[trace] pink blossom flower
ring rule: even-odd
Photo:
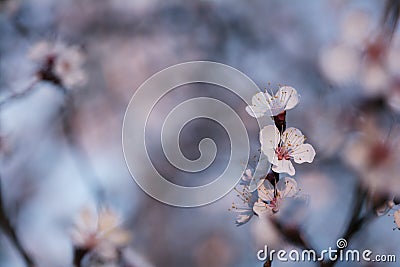
[[[279,180],[275,188],[268,180],[264,180],[264,182],[258,189],[258,200],[254,204],[253,210],[256,214],[260,216],[266,214],[268,215],[276,213],[279,211],[281,206],[284,199],[294,197],[298,194],[299,190],[298,191],[297,183],[294,179],[289,177],[284,178]]]
[[[283,112],[283,111],[292,109],[298,104],[299,100],[299,96],[297,92],[293,87],[287,86],[281,86],[275,95],[271,95],[266,92],[260,92],[253,96],[252,101],[252,105],[247,106],[246,110],[250,116],[257,118],[264,116],[275,116]]]
[[[261,130],[260,135],[261,149],[268,159],[273,165],[272,170],[278,173],[287,173],[290,175],[295,175],[295,170],[291,161],[292,160],[299,164],[306,162],[311,163],[316,155],[314,148],[309,144],[304,144],[305,137],[300,130],[292,127],[287,129],[281,135],[277,128],[273,125],[268,125]]]

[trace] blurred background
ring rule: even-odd
[[[397,125],[400,98],[397,18],[399,11],[399,1],[329,0],[289,1],[267,0],[236,1],[220,0],[186,1],[139,0],[135,1],[111,0],[0,0],[0,94],[1,206],[0,266],[72,266],[78,257],[81,266],[192,266],[205,267],[244,266],[262,266],[255,253],[266,245],[273,247],[293,247],[269,222],[255,218],[239,228],[235,224],[236,213],[228,210],[238,197],[233,192],[214,203],[198,208],[177,208],[160,203],[145,194],[132,179],[125,164],[121,142],[122,122],[127,105],[135,90],[151,75],[174,64],[195,60],[208,60],[227,64],[245,73],[261,87],[277,91],[278,83],[295,87],[301,96],[300,104],[287,115],[287,125],[300,128],[317,151],[314,163],[296,166],[296,178],[303,193],[311,197],[308,207],[298,207],[289,203],[277,216],[281,222],[297,226],[317,250],[333,247],[346,229],[354,199],[354,188],[373,186],[380,198],[388,199],[400,189],[397,169],[386,169],[387,173],[377,172],[386,178],[367,175],[349,160],[348,142],[360,132],[390,140],[390,150],[378,151],[389,156],[391,167],[399,164]],[[253,153],[249,165],[253,168],[259,153],[258,124],[245,111],[246,104],[229,91],[211,85],[189,85],[175,89],[158,103],[151,115],[149,145],[150,156],[158,171],[179,185],[205,185],[225,169],[230,149],[227,135],[221,126],[207,119],[195,120],[184,127],[180,140],[183,154],[192,160],[199,156],[198,142],[205,137],[213,138],[218,146],[217,159],[210,168],[192,176],[174,169],[162,153],[160,142],[160,130],[167,113],[183,101],[199,95],[216,98],[230,105],[247,125]],[[79,255],[83,242],[88,250],[94,248],[87,239],[81,240],[72,233],[80,220],[89,225],[85,210],[97,215],[104,208],[113,210],[120,220],[118,225],[130,239],[119,238],[115,243],[120,244],[116,257],[97,258],[86,251],[80,260]],[[369,222],[349,243],[352,248],[369,249],[376,253],[400,255],[399,236],[390,211]],[[370,69],[363,70],[372,60],[364,59],[374,53],[389,55]],[[274,262],[272,266],[313,266],[315,263],[286,263]],[[371,40],[383,40],[377,52],[368,50]],[[336,266],[376,266],[370,263],[340,263]],[[362,158],[358,150],[350,156],[354,159]],[[395,262],[375,265],[397,266]],[[367,121],[376,126],[364,127]]]

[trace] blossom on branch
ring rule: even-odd
[[[88,209],[84,209],[81,213],[79,218],[74,228],[71,233],[72,241],[76,248],[93,252],[102,259],[113,259],[117,257],[118,249],[125,247],[130,241],[131,235],[128,231],[121,228],[120,226],[120,222],[116,214],[111,209],[105,209],[101,210],[98,216],[94,216]]]
[[[85,58],[81,50],[76,46],[68,46],[61,42],[49,43],[51,42],[41,41],[34,45],[30,50],[28,54],[28,57],[39,64],[39,69],[37,73],[39,79],[52,82],[56,84],[64,86],[68,88],[85,85],[87,81],[86,73],[83,71],[82,66],[85,61]]]
[[[261,150],[266,155],[268,159],[273,165],[272,170],[278,173],[287,173],[290,175],[295,175],[295,170],[291,160],[299,164],[306,162],[311,163],[314,159],[316,153],[313,147],[309,144],[303,144],[306,139],[300,130],[292,127],[287,129],[281,134],[275,125],[268,125],[261,130],[260,135]]]
[[[253,209],[255,213],[259,216],[266,214],[271,215],[278,212],[285,198],[289,198],[296,197],[299,192],[297,185],[297,183],[294,179],[289,177],[284,178],[279,180],[275,187],[266,179],[258,189],[258,199],[255,203]]]
[[[281,86],[275,95],[271,95],[266,92],[260,92],[253,96],[252,101],[252,105],[247,106],[246,110],[250,116],[257,118],[264,116],[274,116],[278,115],[286,110],[292,109],[298,104],[299,100],[299,96],[297,92],[293,87],[287,86]]]

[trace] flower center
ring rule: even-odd
[[[386,51],[386,47],[384,41],[380,39],[377,40],[368,44],[365,50],[365,52],[367,60],[368,60],[374,63],[379,63],[384,55]]]
[[[279,205],[278,201],[279,201],[277,197],[273,197],[275,198],[270,202],[270,206],[272,209],[273,213],[277,213],[279,210]]]
[[[386,144],[381,142],[377,142],[377,143],[373,145],[370,151],[369,158],[371,165],[376,166],[382,165],[384,163],[391,158],[391,151],[390,147]]]
[[[290,159],[290,155],[289,151],[286,147],[282,146],[283,147],[277,147],[275,150],[275,152],[278,158],[278,160],[284,160],[282,159],[288,160]]]

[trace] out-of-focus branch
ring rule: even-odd
[[[271,260],[267,260],[264,264],[263,267],[271,267],[272,265],[272,261]]]
[[[400,0],[387,0],[385,5],[384,12],[382,19],[382,23],[385,31],[389,34],[390,38],[391,38],[397,27],[400,16]]]
[[[17,91],[12,93],[8,96],[0,101],[0,108],[18,99],[22,98],[32,92],[35,87],[40,80],[38,79],[34,79],[29,85],[28,87],[21,91]]]
[[[272,224],[274,225],[276,230],[288,241],[294,245],[295,245],[306,250],[312,250],[316,251],[302,232],[297,226],[286,226],[274,219],[271,219]]]
[[[74,100],[72,95],[66,92],[65,96],[66,98],[65,103],[60,115],[62,116],[62,129],[66,140],[71,148],[77,152],[77,157],[74,157],[77,167],[83,176],[91,179],[85,179],[85,181],[88,185],[89,189],[93,190],[93,192],[100,202],[104,197],[104,193],[94,169],[90,160],[90,158],[78,139],[75,125],[73,125],[73,120],[76,115],[76,110]]]
[[[84,257],[89,251],[88,249],[74,248],[73,261],[73,265],[76,267],[81,267],[82,263],[82,261]]]
[[[370,210],[366,210],[363,215],[363,207],[367,199],[368,193],[364,186],[358,181],[355,187],[353,206],[351,210],[351,215],[348,223],[346,229],[341,237],[349,243],[356,234],[358,234],[360,230],[364,227],[376,216],[374,212],[374,207]],[[335,265],[338,259],[331,261],[321,262],[320,267],[331,267]],[[341,248],[338,248],[338,252],[345,250],[345,247]]]
[[[1,184],[1,176],[0,179],[0,226],[4,233],[5,233],[22,257],[27,267],[35,267],[34,262],[30,255],[26,252],[21,243],[17,235],[16,231],[12,225],[7,215],[6,214],[3,201],[2,189]]]

